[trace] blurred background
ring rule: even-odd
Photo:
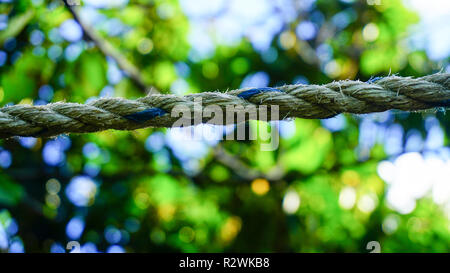
[[[224,141],[205,139],[205,132],[220,136],[234,132],[234,126],[195,126],[197,137],[179,139],[182,129],[142,129],[131,132],[113,131],[81,135],[65,135],[52,139],[23,137],[0,141],[0,252],[65,252],[68,241],[78,241],[83,252],[365,252],[368,241],[379,241],[382,252],[450,252],[450,181],[449,116],[442,108],[423,113],[388,112],[364,115],[341,115],[325,120],[297,119],[265,124],[280,133],[280,145],[276,151],[260,151],[261,140]],[[40,105],[63,100],[83,103],[94,98],[109,96],[138,98],[152,87],[162,92],[181,95],[195,92],[299,83],[324,83],[341,79],[362,79],[388,75],[419,76],[442,71],[450,72],[450,2],[445,0],[339,0],[99,0],[69,1],[76,9],[76,17],[60,0],[0,0],[0,106],[19,103]],[[249,131],[261,124],[248,122]]]

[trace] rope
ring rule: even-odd
[[[206,92],[180,96],[168,94],[153,94],[134,100],[118,98],[99,98],[83,104],[60,102],[37,106],[33,105],[14,105],[0,108],[0,138],[19,136],[50,137],[65,133],[87,133],[110,129],[127,130],[149,127],[170,127],[179,120],[182,114],[172,112],[183,107],[188,110],[187,117],[183,117],[192,125],[200,123],[228,124],[237,122],[223,119],[211,121],[211,117],[206,118],[201,114],[211,106],[219,107],[224,113],[232,107],[254,107],[259,110],[263,108],[278,108],[280,117],[270,116],[268,120],[290,118],[329,118],[341,113],[349,113],[360,114],[385,111],[391,109],[397,109],[405,111],[416,111],[439,107],[450,108],[450,73],[438,73],[418,78],[392,76],[372,79],[367,82],[345,80],[322,85],[287,85],[275,88],[240,89],[227,92]],[[261,119],[260,115],[246,118],[248,119]]]

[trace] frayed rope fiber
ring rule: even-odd
[[[211,121],[212,116],[195,121],[194,116],[202,113],[209,106],[218,106],[225,114],[229,106],[237,106],[263,108],[278,107],[280,119],[299,117],[297,118],[319,119],[332,117],[340,113],[349,113],[360,114],[385,111],[391,109],[397,109],[405,111],[416,111],[441,107],[450,108],[450,73],[438,73],[418,78],[392,76],[372,79],[367,82],[345,80],[322,85],[287,85],[275,88],[252,88],[240,89],[227,92],[206,92],[187,95],[182,97],[169,94],[153,94],[134,100],[118,98],[99,98],[84,104],[60,102],[37,106],[33,105],[14,105],[0,108],[0,138],[19,136],[49,137],[65,133],[84,133],[101,131],[110,129],[127,130],[149,127],[172,127],[176,121],[180,119],[181,114],[173,115],[172,110],[177,107],[183,107],[190,112],[193,124]],[[219,124],[227,124],[227,120]]]

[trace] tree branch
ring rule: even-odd
[[[120,51],[113,46],[106,40],[101,37],[96,31],[84,22],[81,19],[75,7],[69,4],[67,0],[63,0],[65,5],[72,15],[75,21],[80,25],[83,30],[84,39],[94,42],[101,52],[105,55],[110,57],[115,60],[119,67],[121,69],[126,72],[127,76],[145,93],[160,93],[157,89],[150,85],[146,84],[146,82],[136,66],[134,65],[123,56]]]
[[[213,148],[213,153],[215,158],[221,163],[231,169],[237,174],[243,178],[250,180],[253,180],[259,178],[264,178],[270,181],[274,181],[279,180],[284,176],[284,174],[280,166],[276,165],[266,173],[261,172],[250,167],[243,162],[236,156],[230,153],[219,143],[218,145]]]

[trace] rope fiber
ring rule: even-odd
[[[180,96],[168,94],[153,94],[134,100],[112,97],[95,99],[84,104],[59,102],[42,105],[13,105],[0,108],[0,138],[19,136],[50,137],[65,133],[84,133],[101,131],[110,129],[127,130],[149,127],[172,127],[176,121],[180,119],[181,114],[174,115],[173,111],[179,107],[190,110],[187,118],[192,125],[200,123],[229,124],[237,121],[211,122],[212,116],[206,118],[202,115],[207,106],[217,106],[225,112],[231,106],[255,107],[259,110],[263,106],[270,109],[276,105],[279,111],[279,119],[294,118],[322,119],[332,117],[340,113],[362,114],[396,109],[406,111],[417,111],[441,107],[450,108],[450,73],[438,73],[418,78],[393,76],[372,79],[367,82],[346,80],[333,82],[323,85],[287,85],[275,88],[248,88],[224,92],[206,92]],[[260,116],[246,118],[249,119],[261,119]],[[201,119],[194,119],[199,114]],[[270,116],[269,120],[278,119]]]

